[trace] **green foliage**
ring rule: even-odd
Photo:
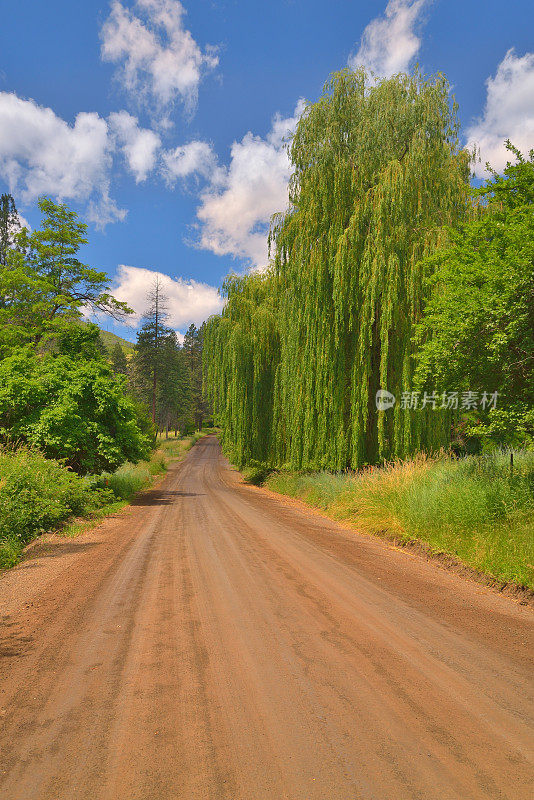
[[[264,484],[268,477],[272,474],[273,470],[260,462],[252,461],[242,471],[243,476],[245,483],[258,486]]]
[[[216,417],[222,427],[225,452],[240,466],[254,459],[272,465],[290,464],[294,468],[338,470],[405,456],[420,449],[434,450],[448,442],[450,419],[447,413],[416,413],[400,408],[376,412],[375,393],[381,387],[399,396],[413,388],[415,322],[419,320],[425,296],[421,259],[435,250],[443,240],[443,225],[461,220],[467,212],[468,156],[458,148],[456,110],[450,104],[448,83],[441,75],[427,81],[418,72],[372,83],[364,71],[343,71],[333,75],[318,103],[307,105],[289,149],[293,167],[289,210],[274,220],[270,238],[275,256],[267,274],[228,279],[224,288],[228,300],[222,315],[208,322],[205,337],[205,379]]]
[[[119,342],[117,342],[112,349],[110,358],[113,371],[118,374],[126,375],[128,371],[128,362],[124,350]]]
[[[49,457],[63,460],[79,473],[96,472],[115,467],[126,460],[137,461],[147,456],[150,441],[139,429],[136,409],[125,393],[124,381],[114,375],[107,363],[95,359],[86,361],[75,359],[68,355],[47,353],[41,356],[29,349],[19,349],[0,363],[0,434],[4,440],[22,441],[40,449]]]
[[[430,273],[432,293],[418,330],[419,352],[418,378],[421,385],[444,390],[469,390],[481,393],[499,391],[498,408],[471,414],[470,435],[488,436],[499,442],[515,443],[534,439],[534,150],[527,161],[509,142],[508,148],[517,158],[517,164],[508,164],[502,177],[496,174],[476,194],[486,201],[475,218],[449,232],[449,246],[426,261],[425,266]]]
[[[63,204],[56,204],[48,198],[43,198],[38,202],[43,215],[42,227],[30,233],[25,228],[15,236],[15,246],[6,251],[5,264],[0,272],[0,352],[9,352],[9,346],[39,342],[46,336],[54,336],[61,321],[77,319],[81,316],[82,309],[86,308],[120,318],[132,311],[125,304],[116,300],[108,291],[108,275],[84,264],[77,258],[80,247],[87,243],[86,234],[87,226],[79,221],[77,215]]]
[[[104,472],[99,475],[89,477],[90,486],[96,488],[104,488],[112,491],[116,498],[128,501],[132,498],[134,494],[148,486],[151,478],[151,472],[146,462],[134,464],[128,462],[121,465],[114,473]]]
[[[52,530],[72,516],[90,513],[105,502],[111,493],[88,487],[85,481],[55,460],[46,459],[39,453],[23,448],[0,451],[0,567],[11,567],[18,559],[23,546],[41,533]]]
[[[253,460],[268,462],[273,458],[274,421],[273,414],[274,385],[280,356],[277,298],[277,280],[271,272],[263,275],[253,274],[245,278],[230,277],[222,287],[228,301],[221,317],[213,317],[206,323],[205,342],[205,378],[209,395],[222,428],[222,444],[233,463],[242,466]]]
[[[183,350],[189,371],[190,389],[190,397],[191,413],[196,429],[201,431],[204,420],[209,414],[209,408],[203,393],[203,372],[202,363],[203,341],[205,327],[204,323],[198,330],[194,324],[191,324],[184,337],[183,346]]]
[[[87,323],[83,326],[63,318],[57,323],[54,336],[47,341],[46,351],[66,355],[75,360],[102,360],[106,353],[105,347],[101,341],[99,328],[91,323]]]
[[[334,475],[329,473],[301,474],[280,471],[268,479],[267,486],[274,490],[302,500],[321,509],[336,519],[350,522],[360,529],[406,541],[417,540],[427,544],[436,552],[443,552],[456,557],[472,567],[503,581],[512,581],[534,589],[534,452],[517,450],[514,454],[514,468],[510,467],[510,454],[493,452],[481,457],[473,456],[458,460],[445,457],[430,459],[419,457],[414,461],[400,462],[384,468],[369,469],[357,474]]]
[[[166,326],[166,298],[161,289],[158,277],[148,297],[149,307],[145,315],[145,320],[138,333],[133,356],[129,366],[130,386],[135,397],[151,409],[154,426],[157,430],[184,427],[183,422],[189,416],[191,404],[191,393],[190,376],[186,356],[178,341],[176,331]]]

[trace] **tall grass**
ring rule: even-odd
[[[427,544],[434,551],[453,555],[472,567],[503,581],[511,581],[534,589],[534,451],[519,451],[514,454],[513,470],[510,464],[510,454],[498,453],[456,460],[446,456],[434,459],[421,456],[412,461],[398,463],[382,468],[369,469],[355,475],[277,473],[268,479],[267,484],[271,489],[303,500],[313,506],[320,508],[335,519],[347,521],[366,531],[397,538],[402,541],[418,540]]]
[[[163,473],[167,470],[169,462],[177,459],[187,449],[188,439],[180,440],[172,438],[165,442],[160,442],[159,448],[152,453],[150,460],[134,464],[127,461],[112,473],[102,473],[88,479],[92,486],[110,489],[117,499],[128,501],[138,492],[150,486],[153,478]]]
[[[12,566],[19,558],[24,546],[39,534],[54,529],[72,516],[92,513],[111,497],[111,492],[87,485],[86,481],[58,462],[25,448],[0,451],[0,568]]]

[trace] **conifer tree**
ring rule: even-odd
[[[113,369],[115,373],[120,374],[126,375],[128,370],[128,362],[125,354],[123,349],[117,341],[111,352],[111,364]]]
[[[203,394],[202,363],[204,324],[197,329],[195,325],[191,324],[184,337],[183,348],[186,360],[189,368],[191,387],[191,408],[194,424],[198,431],[202,428],[203,422],[209,412],[207,404]]]

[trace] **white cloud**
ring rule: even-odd
[[[95,225],[95,227],[102,230],[109,224],[117,222],[123,222],[126,218],[128,211],[125,209],[120,209],[106,190],[97,200],[90,200],[86,214],[87,220]]]
[[[173,150],[165,151],[162,156],[162,172],[168,184],[173,185],[177,179],[184,179],[192,175],[199,175],[213,183],[217,181],[221,173],[217,163],[217,158],[210,144],[203,141],[193,141],[182,146],[177,147]]]
[[[112,289],[113,294],[116,298],[126,302],[135,311],[138,322],[147,307],[147,294],[150,290],[156,277],[160,277],[162,290],[167,299],[169,317],[168,325],[177,329],[185,329],[192,323],[198,326],[211,315],[221,312],[223,301],[216,288],[207,284],[181,278],[173,278],[167,275],[147,269],[124,265],[120,265]]]
[[[110,15],[101,28],[102,59],[120,65],[119,76],[124,88],[159,116],[163,115],[163,122],[168,124],[167,115],[172,104],[178,96],[183,101],[188,112],[195,108],[199,85],[204,73],[217,65],[218,59],[212,47],[203,52],[183,24],[184,7],[178,0],[138,0],[135,4],[137,15],[118,0],[112,0]]]
[[[30,224],[24,216],[17,211],[18,222],[19,228],[17,228],[17,233],[20,229],[25,228],[31,233],[32,229],[32,228]]]
[[[254,266],[264,266],[267,262],[267,232],[270,219],[275,212],[284,211],[288,204],[288,186],[291,170],[285,139],[294,131],[305,104],[300,99],[291,118],[282,118],[278,113],[273,120],[271,130],[265,139],[248,132],[240,142],[234,142],[231,149],[231,159],[228,167],[217,169],[209,185],[201,194],[201,204],[197,211],[200,230],[200,246],[219,255],[229,255],[249,260]]]
[[[480,150],[481,162],[476,165],[476,174],[482,177],[486,172],[485,165],[488,161],[494,170],[501,171],[506,165],[506,161],[513,160],[513,155],[505,149],[504,142],[507,138],[526,155],[534,145],[534,53],[527,53],[522,57],[517,56],[511,48],[498,66],[496,74],[486,80],[487,94],[484,116],[467,130],[468,145],[471,149],[475,144]]]
[[[359,51],[349,58],[349,66],[353,69],[363,66],[380,76],[387,77],[409,69],[421,46],[421,40],[416,30],[424,7],[428,4],[428,0],[389,0],[383,16],[373,19],[367,26],[362,34]]]
[[[140,128],[136,117],[123,110],[119,112],[114,112],[109,115],[110,128],[119,146],[122,147],[127,164],[134,175],[137,183],[144,181],[155,166],[158,152],[161,145],[161,138],[153,130]]]
[[[96,113],[79,112],[72,126],[56,115],[52,109],[40,106],[32,100],[23,100],[12,93],[0,92],[0,169],[13,194],[18,194],[25,203],[32,202],[41,195],[51,195],[62,200],[90,201],[94,219],[105,218],[109,221],[124,218],[125,213],[116,207],[109,197],[109,172],[112,161],[112,156],[107,123]]]

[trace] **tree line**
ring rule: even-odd
[[[202,394],[202,356],[204,325],[199,328],[191,323],[180,345],[176,331],[168,326],[168,301],[160,277],[156,276],[147,296],[147,305],[132,356],[129,362],[119,344],[115,345],[112,355],[112,362],[116,370],[127,375],[129,389],[133,396],[147,407],[155,430],[168,435],[171,429],[176,434],[200,429],[208,419],[209,410]]]
[[[227,301],[223,312],[206,323],[204,361],[206,388],[223,435],[223,447],[237,465],[256,462],[299,469],[354,469],[445,447],[481,448],[484,442],[522,444],[534,438],[534,277],[533,152],[526,158],[508,143],[512,159],[501,177],[494,172],[484,187],[474,191],[469,183],[472,155],[460,147],[457,108],[444,75],[426,78],[418,72],[373,82],[364,70],[335,72],[317,103],[308,103],[289,146],[292,169],[289,209],[273,217],[269,238],[271,257],[267,271],[226,279],[223,289]],[[378,401],[383,391],[391,403],[384,408]]]

